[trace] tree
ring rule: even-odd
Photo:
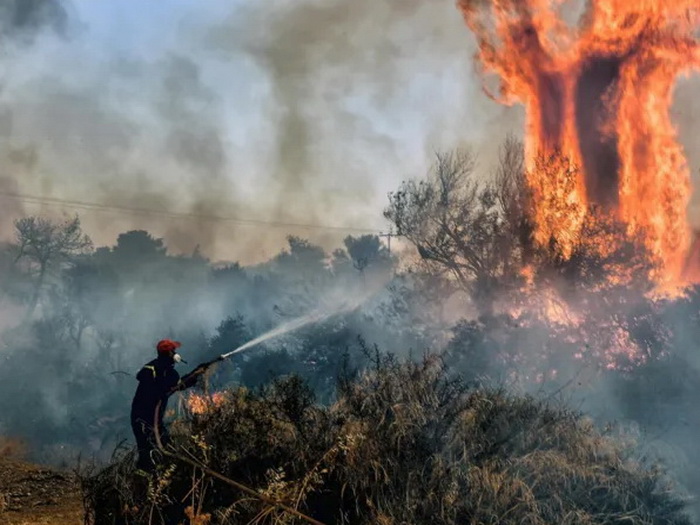
[[[275,259],[279,267],[284,271],[290,272],[295,278],[310,279],[314,279],[327,272],[325,261],[326,255],[323,249],[319,246],[312,244],[308,240],[293,236],[287,236],[289,248],[281,252]]]
[[[117,239],[117,244],[113,247],[109,256],[115,267],[128,273],[140,270],[152,263],[162,261],[167,257],[166,248],[162,239],[153,237],[147,231],[141,230],[134,230],[120,234]]]
[[[119,280],[117,276],[111,267],[97,264],[96,260],[89,258],[75,263],[62,274],[62,286],[58,288],[59,293],[53,294],[52,310],[61,311],[69,327],[69,334],[77,349],[81,349],[83,337],[87,329],[92,328],[98,330],[106,325],[111,327],[115,324],[120,310],[118,301],[112,299],[118,295]]]
[[[517,243],[521,251],[522,264],[529,264],[532,251],[532,236],[534,227],[530,211],[532,197],[532,192],[526,179],[524,148],[523,143],[510,134],[504,141],[499,151],[499,161],[494,174],[497,201],[503,221],[502,228],[506,229],[512,241]]]
[[[327,259],[327,255],[321,247],[311,243],[307,240],[294,236],[289,236],[287,240],[289,245],[288,249],[284,250],[273,259],[271,267],[272,271],[268,277],[278,290],[284,290],[283,294],[275,299],[279,309],[289,315],[300,315],[318,306],[319,293],[328,285],[332,276]]]
[[[49,271],[74,261],[78,256],[87,252],[91,249],[92,243],[89,237],[82,232],[79,217],[75,217],[58,223],[42,217],[31,216],[14,221],[17,244],[17,253],[14,261],[16,265],[24,263],[28,272],[33,278],[33,289],[27,311],[27,317],[31,316],[35,310]]]
[[[14,300],[20,299],[24,295],[23,288],[26,283],[21,270],[16,263],[17,252],[17,248],[15,244],[10,242],[2,242],[0,245],[0,290],[3,295]]]
[[[379,271],[389,268],[391,264],[391,257],[387,249],[381,242],[378,236],[374,235],[363,235],[359,237],[347,236],[344,240],[344,244],[354,268],[364,277],[367,268]]]
[[[205,359],[210,359],[215,356],[224,354],[234,350],[252,339],[251,333],[242,315],[238,314],[234,316],[229,316],[220,323],[216,330],[216,334],[208,342],[208,355]],[[223,386],[231,380],[230,374],[235,367],[237,369],[244,368],[245,356],[235,355],[225,363],[230,366],[220,366],[209,376],[209,380],[216,386]]]
[[[229,316],[221,322],[217,329],[217,333],[209,342],[209,348],[212,355],[220,355],[232,351],[252,338],[242,315],[239,314],[234,317]]]
[[[568,255],[564,256],[556,243],[536,248],[533,252],[537,254],[538,280],[545,281],[553,279],[566,282],[568,289],[579,294],[588,294],[616,289],[618,293],[613,297],[622,297],[631,293],[642,298],[642,294],[651,290],[654,285],[652,277],[654,270],[661,265],[645,244],[644,230],[630,231],[629,227],[612,214],[606,212],[598,206],[593,205],[588,207],[577,235],[571,241]]]
[[[522,280],[520,272],[523,260],[522,239],[528,235],[521,233],[525,225],[525,203],[521,202],[524,185],[522,171],[522,157],[515,142],[511,141],[505,144],[502,150],[497,184],[478,182],[475,171],[476,157],[469,149],[437,154],[436,163],[425,180],[404,182],[398,191],[390,194],[390,204],[384,215],[395,224],[398,233],[415,245],[422,259],[438,274],[448,273],[470,297],[483,314],[491,314],[497,293],[518,287]]]

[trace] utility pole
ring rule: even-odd
[[[391,255],[391,241],[392,237],[398,237],[401,235],[393,233],[393,228],[390,228],[389,232],[387,233],[379,233],[378,237],[386,237],[387,239],[387,244],[389,255]]]

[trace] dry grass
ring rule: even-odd
[[[19,439],[15,438],[0,436],[0,459],[22,459],[26,456],[27,450],[26,443]]]
[[[68,474],[56,472],[20,461],[0,458],[0,522],[4,525],[75,525],[83,522],[83,508],[78,485],[74,477]]]
[[[459,380],[448,377],[438,358],[432,356],[420,363],[400,364],[390,358],[377,357],[373,371],[341,381],[337,403],[327,408],[315,405],[308,389],[296,378],[279,381],[257,395],[240,389],[227,392],[223,401],[174,424],[175,451],[329,524],[533,524],[687,524],[682,502],[673,494],[660,471],[633,461],[634,444],[602,434],[583,417],[529,398],[517,398],[498,391],[469,391]],[[208,525],[248,523],[290,524],[302,522],[208,477],[198,469],[179,462],[164,462],[158,477],[140,488],[132,472],[133,456],[125,451],[105,470],[85,479],[86,501],[96,525],[181,523]]]

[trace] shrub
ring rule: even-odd
[[[88,513],[94,525],[179,523],[206,524],[264,523],[277,524],[304,523],[299,519],[206,474],[202,469],[210,469],[254,489],[259,494],[295,508],[327,524],[589,524],[690,524],[683,511],[683,501],[673,493],[661,469],[634,460],[634,443],[597,430],[589,420],[579,414],[527,397],[515,397],[497,390],[469,390],[459,378],[451,377],[437,356],[429,356],[420,362],[401,363],[388,356],[376,356],[373,368],[363,373],[340,378],[338,400],[328,408],[315,404],[312,392],[296,377],[281,378],[257,393],[238,388],[205,399],[205,411],[200,408],[172,424],[174,457],[165,458],[155,478],[139,482],[133,474],[133,452],[122,452],[105,470],[83,478]]]

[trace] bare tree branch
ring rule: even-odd
[[[79,217],[75,217],[58,223],[42,217],[31,216],[14,221],[17,244],[17,254],[15,258],[15,265],[23,263],[28,274],[34,279],[33,292],[28,304],[27,317],[31,317],[38,303],[40,295],[46,280],[47,273],[53,269],[59,269],[81,254],[88,252],[92,247],[92,243],[89,237],[82,232]]]

